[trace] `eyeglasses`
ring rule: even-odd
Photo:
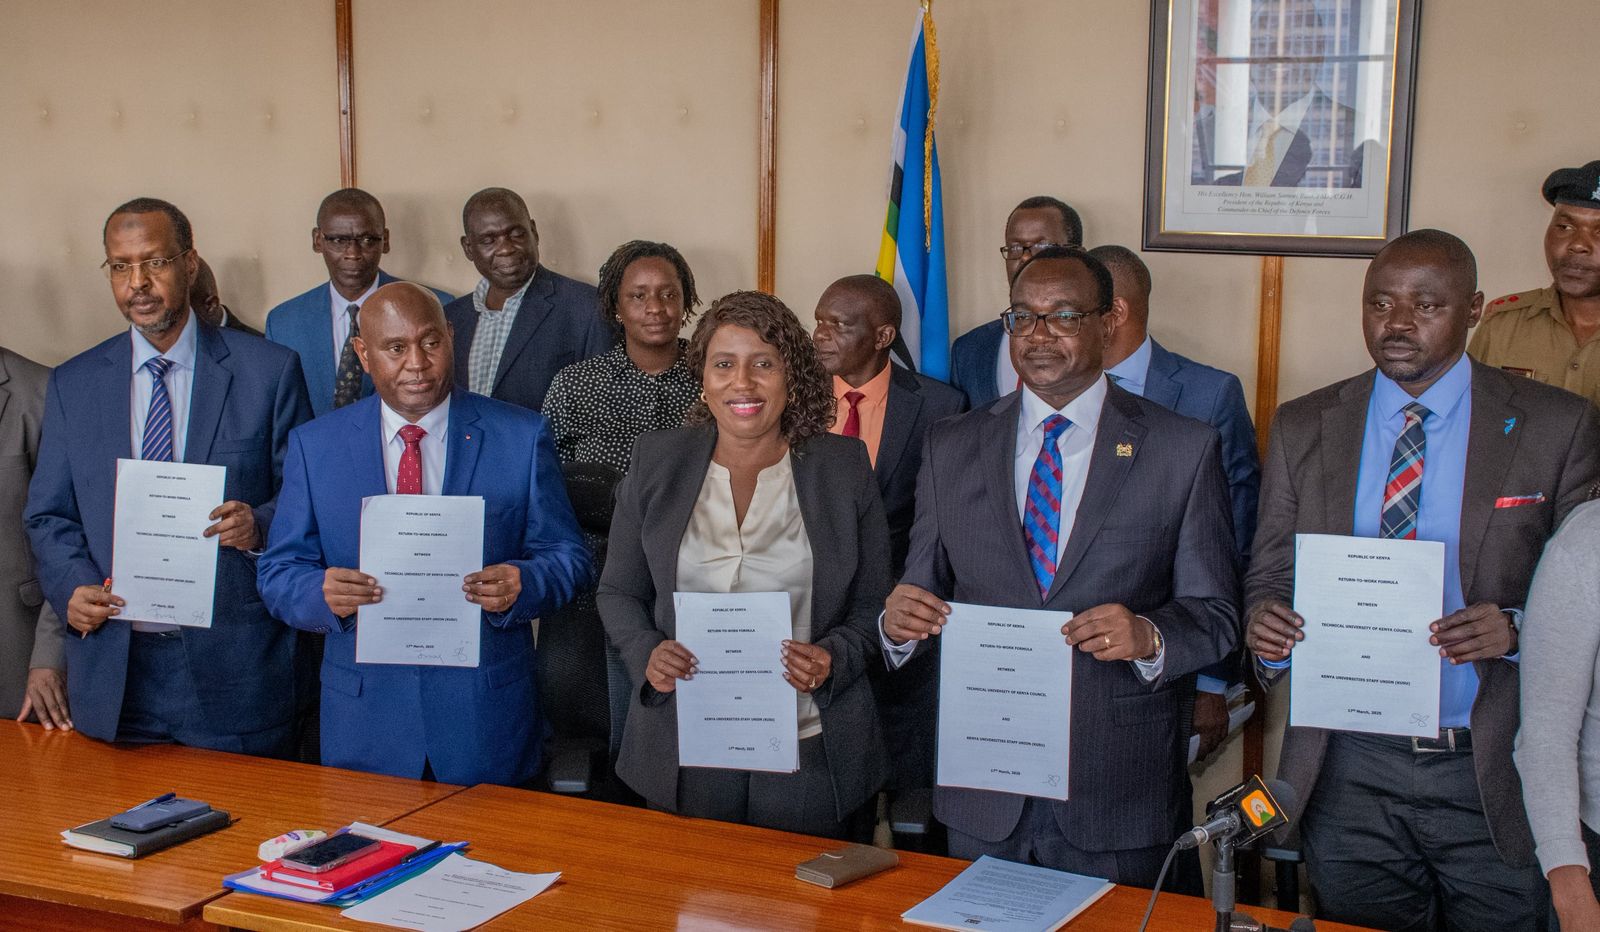
[[[1014,260],[1028,257],[1041,250],[1066,245],[1042,241],[1031,244],[1019,244],[1013,243],[1004,245],[999,248],[1001,255],[1009,260]]]
[[[1008,335],[1027,337],[1034,333],[1039,321],[1044,321],[1049,334],[1058,337],[1074,337],[1080,332],[1085,319],[1107,308],[1101,307],[1085,312],[1063,310],[1041,315],[1009,307],[999,316]]]
[[[373,249],[382,244],[383,240],[381,236],[368,234],[358,236],[338,234],[334,235],[322,235],[322,241],[337,250],[343,251],[354,244],[364,251]]]
[[[143,269],[147,276],[159,275],[170,268],[181,258],[193,250],[187,249],[173,256],[164,258],[159,257],[131,263],[107,260],[99,267],[104,270],[109,279],[113,281],[124,281],[131,277],[135,269]]]

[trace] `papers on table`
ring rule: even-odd
[[[1067,800],[1071,702],[1072,651],[1060,630],[1071,614],[953,603],[940,640],[938,784],[1045,797]]]
[[[118,459],[113,532],[113,592],[127,602],[116,619],[210,628],[212,622],[219,537],[204,538],[203,532],[215,522],[209,516],[224,500],[226,467],[172,462]]]
[[[1296,537],[1294,610],[1304,617],[1304,640],[1293,649],[1290,725],[1431,738],[1439,734],[1440,660],[1437,647],[1429,644],[1429,625],[1443,615],[1444,545],[1440,542],[1301,534]]]
[[[679,765],[794,773],[798,768],[798,693],[782,676],[781,642],[794,634],[787,592],[715,594],[675,592],[676,637],[699,661],[692,680],[680,680],[676,688]]]
[[[431,932],[465,932],[538,895],[559,879],[560,873],[517,873],[455,853],[443,859],[427,871],[343,911],[344,916],[351,919]]]
[[[465,576],[483,569],[484,500],[478,496],[381,495],[364,498],[361,508],[360,570],[376,579],[383,591],[381,602],[358,608],[356,662],[476,667],[479,661],[482,608],[466,599],[461,585]]]
[[[945,929],[986,930],[993,932],[1050,932],[1061,927],[1115,887],[1109,881],[983,856],[931,897],[901,915],[909,923]]]

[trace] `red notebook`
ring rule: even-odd
[[[283,866],[279,859],[262,866],[262,875],[273,880],[332,892],[344,889],[399,864],[404,857],[416,850],[413,846],[380,840],[380,849],[325,872],[313,873]]]

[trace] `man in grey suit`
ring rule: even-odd
[[[61,623],[45,603],[22,518],[28,485],[37,462],[45,393],[50,370],[0,346],[0,648],[0,716],[24,720],[34,715],[47,728],[71,729],[66,693]]]
[[[1600,475],[1600,415],[1584,398],[1476,363],[1465,355],[1469,330],[1482,315],[1475,260],[1464,242],[1442,231],[1421,229],[1390,242],[1369,265],[1363,289],[1362,332],[1376,368],[1282,405],[1271,431],[1252,566],[1247,577],[1247,640],[1259,678],[1269,687],[1284,681],[1305,620],[1293,610],[1295,536],[1310,533],[1442,541],[1445,546],[1444,616],[1430,625],[1441,663],[1440,733],[1426,739],[1289,727],[1283,742],[1279,777],[1294,787],[1305,811],[1299,822],[1310,878],[1329,919],[1390,930],[1483,930],[1542,929],[1548,898],[1538,869],[1511,750],[1519,719],[1518,629],[1521,608],[1544,542]]]
[[[1109,384],[1101,369],[1113,292],[1110,273],[1100,261],[1077,248],[1053,247],[1040,250],[1011,283],[1011,306],[1003,317],[1023,389],[930,428],[918,484],[917,513],[905,574],[887,602],[883,623],[886,656],[894,666],[936,645],[952,601],[1075,613],[1061,629],[1073,653],[1071,747],[1068,802],[949,787],[935,790],[935,815],[948,827],[950,854],[968,859],[987,854],[1149,887],[1154,884],[1165,855],[1190,812],[1184,758],[1179,752],[1179,711],[1188,675],[1224,656],[1237,641],[1238,588],[1228,494],[1215,430]]]

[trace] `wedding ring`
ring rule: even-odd
[[[1105,645],[1105,649],[1110,649],[1111,645],[1111,640],[1108,633],[1103,636]]]

